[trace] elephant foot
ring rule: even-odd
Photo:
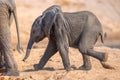
[[[110,65],[105,62],[101,62],[102,66],[107,69],[116,69],[114,67]]]
[[[67,71],[77,70],[77,67],[75,65],[71,65],[71,66],[64,69]]]
[[[66,67],[65,70],[67,71],[69,71],[74,70],[70,67]]]
[[[106,63],[106,62],[108,58],[108,54],[106,52],[103,56],[103,60],[101,62],[102,66],[107,69],[115,69],[115,68]]]
[[[85,71],[91,70],[91,66],[87,66],[83,65],[78,68],[81,70],[87,70]]]
[[[68,71],[72,70],[71,66],[69,65],[71,64],[65,64],[64,67],[65,70]]]
[[[44,68],[42,67],[40,67],[39,64],[34,64],[34,69],[36,70],[40,70]]]
[[[19,72],[17,71],[9,71],[2,73],[1,76],[19,76]]]
[[[0,63],[0,69],[6,68],[4,67],[6,66]]]
[[[75,65],[71,65],[71,69],[73,70],[77,70],[77,67]]]

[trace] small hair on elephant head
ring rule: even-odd
[[[45,10],[42,14],[42,15],[37,17],[32,26],[31,31],[30,38],[28,44],[25,58],[23,60],[25,61],[27,58],[30,52],[30,48],[31,49],[34,42],[38,42],[42,40],[46,37],[50,38],[48,37],[50,37],[50,33],[53,25],[56,18],[56,16],[57,14],[62,12],[61,7],[57,5],[54,5],[50,7]]]

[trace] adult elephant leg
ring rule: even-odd
[[[5,62],[4,59],[3,50],[0,50],[0,69],[3,69],[5,65],[4,66]]]
[[[0,69],[3,68],[2,57],[2,53],[0,51]]]
[[[2,74],[5,75],[9,75],[7,76],[15,75],[13,76],[19,75],[17,68],[16,62],[15,62],[12,51],[11,40],[10,27],[9,28],[8,23],[4,24],[6,23],[2,24],[1,23],[0,30],[0,40],[2,48],[4,54],[4,58],[5,62],[6,72]],[[7,22],[7,21],[8,20],[4,21]]]
[[[35,70],[43,69],[43,68],[49,59],[50,58],[58,51],[57,48],[56,44],[54,40],[50,40],[45,52],[38,64],[35,64],[34,66]]]

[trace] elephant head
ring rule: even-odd
[[[49,39],[51,31],[53,25],[56,18],[57,13],[61,12],[61,10],[60,6],[56,5],[53,6],[52,6],[47,9],[43,12],[41,16],[38,17],[34,22],[32,26],[31,31],[30,37],[27,47],[26,54],[23,60],[24,61],[27,59],[30,53],[30,51],[35,41],[36,43],[42,40],[46,37],[48,37]]]

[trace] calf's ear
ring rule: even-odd
[[[50,7],[44,11],[42,17],[43,15],[42,19],[42,23],[44,27],[45,34],[49,37],[50,35],[50,33],[52,29],[54,23],[56,19],[57,14],[61,12],[62,12],[61,9],[61,7],[56,5]]]
[[[48,37],[50,34],[50,32],[52,29],[53,24],[56,17],[56,13],[54,13],[51,11],[52,12],[48,12],[44,14],[44,17],[42,21],[44,28],[45,33]]]

